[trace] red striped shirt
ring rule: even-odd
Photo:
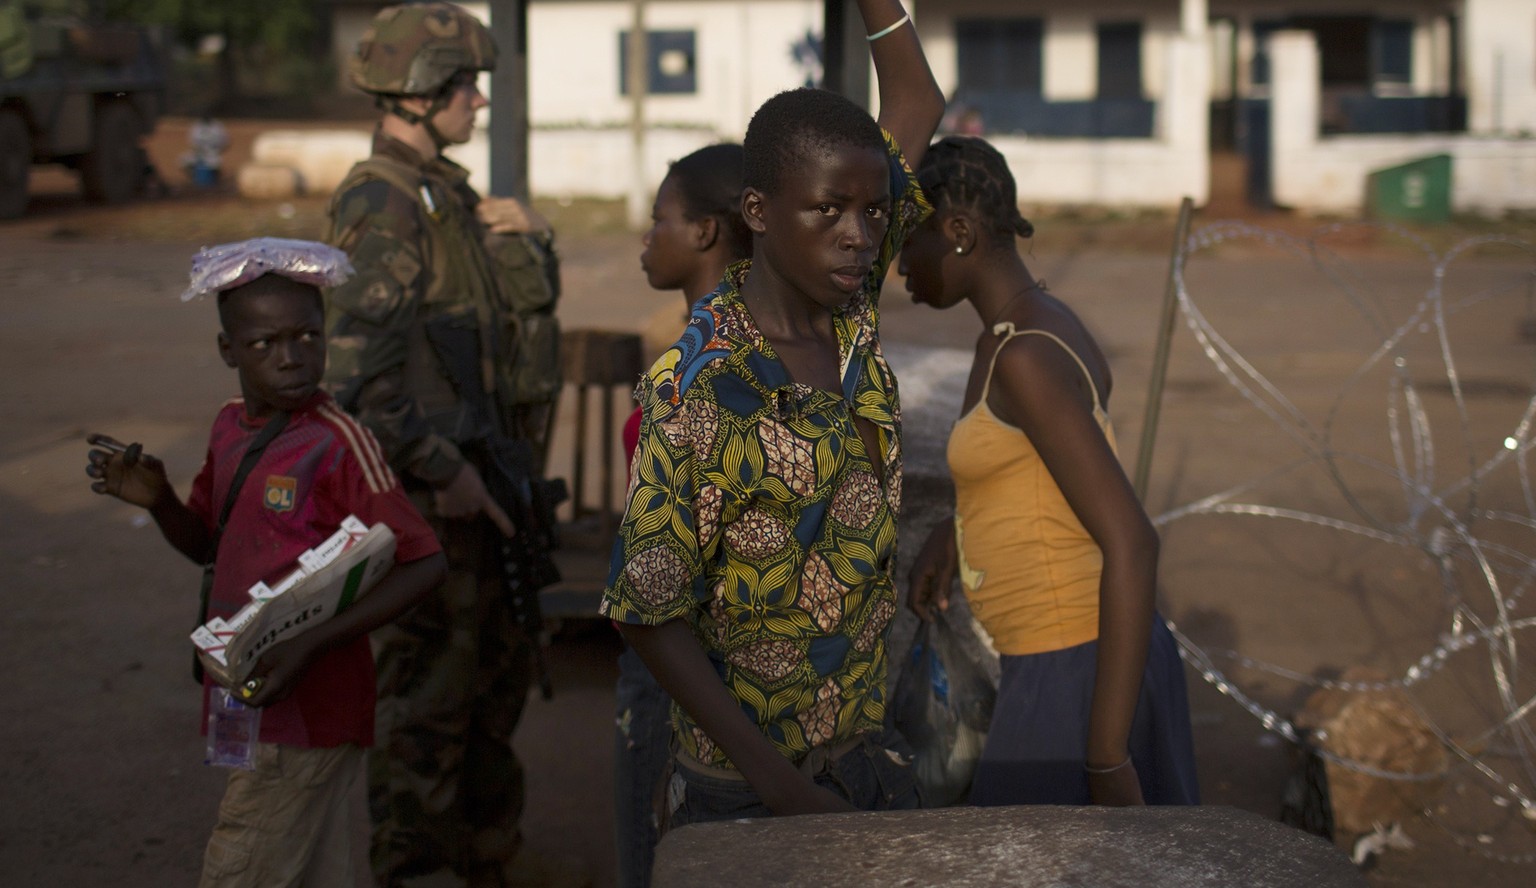
[[[298,554],[327,539],[350,513],[368,525],[384,522],[397,535],[396,564],[414,561],[441,550],[435,535],[400,487],[373,435],[338,407],[328,395],[321,393],[291,417],[288,426],[269,444],[246,479],[230,515],[218,553],[209,616],[230,617],[249,601],[248,589],[258,581],[275,583],[293,571]],[[316,661],[290,698],[262,711],[261,741],[308,747],[329,747],[347,743],[372,745],[375,693],[373,665],[367,637],[361,637]],[[212,528],[239,462],[265,422],[245,417],[243,399],[227,402],[214,422],[204,465],[194,482],[188,506]]]

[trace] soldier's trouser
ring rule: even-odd
[[[393,886],[410,877],[449,868],[461,874],[511,859],[520,845],[518,823],[524,800],[523,772],[510,743],[529,690],[532,670],[530,644],[507,607],[496,566],[496,550],[486,522],[434,522],[449,562],[449,576],[441,588],[404,618],[372,635],[378,678],[377,743],[369,765],[369,796],[373,825],[371,861],[379,886]]]

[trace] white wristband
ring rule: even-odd
[[[1132,756],[1128,754],[1122,762],[1116,765],[1105,768],[1098,768],[1085,764],[1084,769],[1088,774],[1095,775],[1104,775],[1116,772],[1124,768],[1132,763]]]
[[[910,14],[904,14],[901,18],[887,27],[875,33],[866,36],[866,40],[871,43],[892,33],[910,21]]]

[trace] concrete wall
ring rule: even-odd
[[[633,7],[622,0],[561,0],[531,3],[528,12],[528,44],[530,144],[530,189],[538,195],[622,197],[628,194],[633,164],[629,98],[620,93],[619,38],[632,25]],[[804,84],[809,71],[797,63],[790,51],[795,42],[822,31],[822,0],[652,0],[646,4],[645,23],[647,30],[692,30],[695,34],[696,93],[684,95],[656,95],[646,98],[645,192],[654,192],[671,161],[701,146],[724,140],[740,140],[755,108],[776,92]],[[483,192],[489,189],[488,115],[483,111],[471,141],[448,149],[447,155],[470,170],[472,185]],[[344,61],[373,16],[373,10],[342,6],[333,20],[333,51]],[[316,169],[304,173],[306,188],[336,177]],[[490,20],[486,2],[460,3],[483,20]],[[489,77],[482,77],[481,86],[489,95]],[[351,161],[335,160],[343,173]]]
[[[1463,44],[1466,48],[1464,86],[1468,96],[1469,114],[1468,128],[1471,132],[1504,134],[1536,131],[1536,0],[1464,0]]]
[[[1056,100],[1092,98],[1096,91],[1095,25],[1099,21],[1143,20],[1143,82],[1149,98],[1159,99],[1155,137],[1147,140],[1033,140],[996,135],[994,140],[1013,165],[1022,198],[1028,202],[1168,207],[1187,194],[1202,202],[1208,193],[1207,108],[1210,65],[1205,44],[1181,36],[1181,3],[1173,0],[1144,4],[1120,0],[1093,5],[1091,14],[1061,12],[1058,4],[1029,0],[917,0],[909,5],[940,87],[950,94],[958,78],[952,22],[956,17],[1039,16],[1045,20],[1044,92]],[[618,94],[617,32],[629,26],[630,7],[611,0],[570,0],[530,6],[530,55],[531,187],[539,194],[621,197],[627,193],[631,154],[628,102]],[[807,33],[821,34],[820,0],[741,0],[735,3],[648,2],[648,29],[694,29],[697,35],[699,93],[692,96],[658,96],[647,99],[648,134],[644,164],[652,189],[660,182],[669,161],[710,142],[741,138],[753,109],[776,91],[800,84],[805,72],[794,64],[788,48]],[[572,46],[593,48],[581,77],[569,76]]]
[[[1140,20],[1143,24],[1143,87],[1147,97],[1158,102],[1152,139],[1042,139],[998,134],[988,136],[1008,160],[1024,203],[1173,208],[1186,194],[1202,204],[1209,194],[1208,109],[1211,52],[1203,37],[1204,17],[1199,2],[1172,0],[1142,3],[1115,0],[1085,4],[1066,12],[1059,3],[1036,0],[921,0],[913,6],[919,35],[939,86],[949,96],[956,90],[958,73],[953,21],[960,18],[1039,17],[1044,20],[1042,91],[1047,99],[1059,101],[1092,99],[1097,93],[1096,24],[1100,22]],[[1196,11],[1189,17],[1201,36],[1193,38],[1180,30],[1185,5]]]
[[[1042,91],[1045,98],[1056,101],[1093,99],[1097,90],[1097,62],[1096,25],[1100,22],[1142,21],[1144,28],[1142,63],[1144,88],[1149,98],[1162,93],[1165,68],[1164,41],[1179,34],[1183,8],[1203,9],[1203,0],[1099,0],[1064,9],[1061,3],[1044,0],[910,0],[909,5],[934,76],[947,96],[957,88],[957,64],[953,20],[967,18],[1039,18],[1043,20]],[[1204,15],[1192,16],[1203,30]]]
[[[610,198],[628,197],[633,142],[627,130],[534,129],[530,137],[530,176],[534,193],[543,196],[576,196]],[[644,166],[648,183],[645,191],[647,201],[665,176],[671,162],[701,147],[721,141],[722,137],[711,129],[653,128],[647,131],[644,142]],[[647,202],[644,209],[649,214],[651,205]]]
[[[697,92],[690,95],[655,95],[647,98],[646,119],[663,125],[713,130],[723,137],[740,138],[755,108],[775,93],[804,83],[805,71],[795,63],[790,50],[809,33],[820,35],[822,8],[819,0],[737,0],[733,2],[689,2],[685,0],[649,0],[644,10],[648,30],[690,30],[695,32]],[[535,129],[629,126],[630,99],[620,94],[619,34],[632,26],[631,4],[612,0],[567,0],[563,2],[532,3],[529,12],[529,42],[530,122]]]
[[[371,150],[372,135],[362,130],[268,130],[257,136],[252,145],[252,165],[288,168],[298,175],[295,185],[299,193],[326,195],[334,192],[353,165],[368,156]]]
[[[1088,12],[1061,12],[1059,4],[1035,0],[913,0],[909,5],[938,82],[947,95],[955,89],[957,73],[952,21],[957,17],[1038,16],[1045,20],[1044,91],[1053,100],[1091,99],[1096,92],[1096,22],[1138,20],[1144,22],[1143,83],[1147,96],[1158,101],[1153,139],[1045,140],[998,136],[993,139],[1011,161],[1025,202],[1167,207],[1189,194],[1202,203],[1208,193],[1207,112],[1210,72],[1209,51],[1203,40],[1181,32],[1183,17],[1204,28],[1199,0],[1112,0],[1092,4]],[[536,195],[622,197],[629,193],[632,144],[629,101],[619,93],[618,34],[631,26],[632,7],[621,0],[550,0],[529,7],[530,185]],[[647,132],[644,162],[647,192],[658,186],[670,161],[710,142],[740,139],[756,106],[776,92],[802,84],[807,73],[792,57],[790,47],[808,33],[821,35],[821,0],[653,0],[645,6],[648,30],[694,30],[696,37],[697,92],[691,95],[653,96],[646,101]],[[483,191],[488,185],[489,147],[483,125],[470,142],[447,153],[471,170],[471,183]],[[350,52],[370,15],[337,15],[337,53]],[[485,18],[485,3],[464,4]],[[306,183],[328,178],[307,173]]]
[[[1096,20],[1079,7],[1079,11],[1053,14],[1046,17],[1044,28],[1042,52],[1042,92],[1045,99],[1052,101],[1068,101],[1094,99],[1097,88],[1097,61]]]
[[[1433,154],[1450,154],[1453,159],[1452,205],[1456,211],[1498,215],[1510,210],[1536,211],[1536,138],[1492,135],[1344,136],[1318,136],[1319,72],[1317,47],[1310,33],[1284,31],[1272,37],[1271,48],[1275,74],[1271,93],[1273,194],[1278,204],[1308,211],[1358,213],[1363,211],[1368,173]]]
[[[1020,200],[1027,204],[1101,205],[1127,207],[1176,207],[1185,195],[1201,205],[1209,196],[1208,107],[1206,100],[1210,70],[1209,49],[1202,38],[1169,34],[1159,40],[1163,50],[1159,59],[1165,89],[1158,97],[1154,136],[1150,139],[1037,139],[1000,135],[990,138],[1006,157],[1017,181]]]
[[[632,6],[613,0],[570,0],[532,4],[529,11],[530,153],[530,185],[537,194],[621,197],[629,193],[632,164],[631,103],[620,91],[619,34],[632,26]],[[653,193],[665,174],[669,162],[701,146],[724,140],[740,140],[755,109],[778,91],[803,85],[810,71],[797,63],[791,51],[795,43],[822,32],[820,0],[739,0],[730,3],[653,0],[645,6],[646,30],[692,30],[695,35],[696,93],[683,95],[652,95],[645,100],[645,194]]]

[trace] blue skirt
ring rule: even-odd
[[[1030,655],[1001,657],[1001,677],[994,716],[974,779],[970,799],[973,805],[1052,804],[1082,805],[1090,802],[1084,759],[1096,671],[1097,640],[1070,648]],[[1148,804],[1200,804],[1186,683],[1176,644],[1163,619],[1155,614],[1148,657],[1129,739],[1129,749],[1140,780],[1143,797]]]

